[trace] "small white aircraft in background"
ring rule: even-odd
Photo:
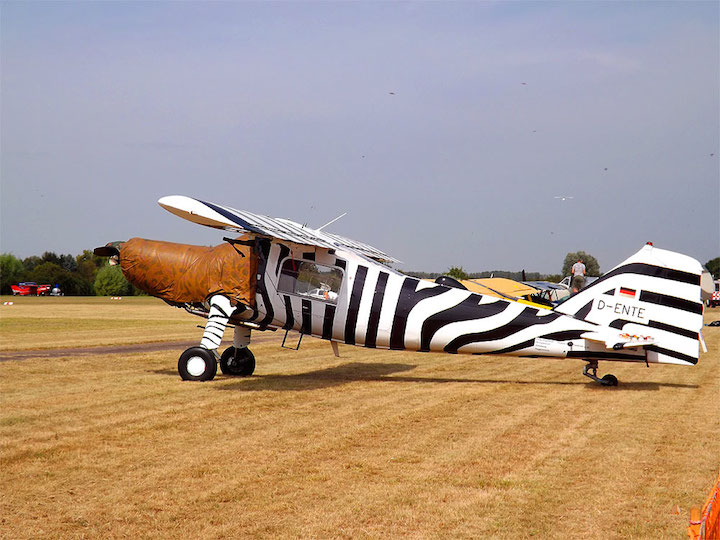
[[[136,239],[121,243],[111,243],[94,251],[119,262],[126,278],[147,293],[208,319],[200,345],[184,351],[178,360],[178,371],[183,380],[210,380],[216,375],[219,347],[227,324],[234,326],[233,344],[218,357],[221,369],[226,375],[249,376],[254,372],[255,358],[248,348],[252,330],[283,330],[298,333],[297,348],[304,334],[331,341],[337,355],[337,343],[385,349],[482,355],[487,354],[539,358],[572,358],[586,361],[583,374],[604,385],[618,385],[613,375],[597,376],[598,360],[687,365],[697,364],[703,308],[700,299],[701,266],[695,259],[648,245],[553,310],[538,308],[506,299],[475,293],[451,282],[433,283],[406,276],[386,265],[397,260],[370,246],[284,219],[272,218],[182,196],[161,197],[159,204],[174,214],[202,225],[244,235],[213,248]]]
[[[556,196],[553,198],[558,199],[559,199],[563,201],[572,199],[575,197],[571,196]]]

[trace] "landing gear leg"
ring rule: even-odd
[[[597,376],[598,363],[597,360],[587,360],[587,363],[583,370],[583,374],[604,386],[618,386],[618,379],[614,375],[610,374],[606,374],[601,378]]]
[[[228,298],[221,295],[216,295],[210,298],[210,308],[207,321],[201,342],[201,346],[211,350],[216,350],[220,345],[227,324],[234,310]]]
[[[199,347],[192,347],[183,353],[178,362],[178,372],[183,380],[205,381],[214,379],[217,368],[217,350],[220,344],[228,321],[234,310],[228,298],[221,295],[215,295],[210,300],[210,307],[207,324]]]

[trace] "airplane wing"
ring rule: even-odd
[[[540,290],[530,285],[520,282],[505,278],[474,278],[476,279],[461,280],[461,283],[466,286],[469,290],[483,294],[488,294],[489,291],[506,297],[517,298],[537,294]]]
[[[165,196],[158,200],[158,204],[173,214],[193,222],[218,229],[281,239],[298,244],[321,247],[330,249],[337,248],[348,249],[381,262],[401,262],[396,259],[369,245],[339,236],[307,227],[287,219],[275,218],[236,209],[184,196]]]

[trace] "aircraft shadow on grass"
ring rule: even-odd
[[[438,377],[415,377],[395,374],[416,369],[416,365],[396,363],[361,363],[353,362],[305,373],[257,375],[246,378],[233,378],[233,383],[217,386],[220,391],[300,391],[321,389],[356,382],[421,383],[444,384],[448,383],[483,384],[555,385],[570,386],[583,386],[593,390],[603,390],[601,387],[582,381],[548,381],[505,379],[485,379]],[[658,391],[661,387],[684,388],[695,388],[699,386],[690,384],[643,382],[626,382],[612,391]],[[159,374],[177,376],[174,370],[155,370]]]

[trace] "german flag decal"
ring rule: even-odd
[[[636,294],[636,290],[627,288],[625,287],[620,287],[619,291],[619,295],[622,296],[630,298],[635,298]]]

